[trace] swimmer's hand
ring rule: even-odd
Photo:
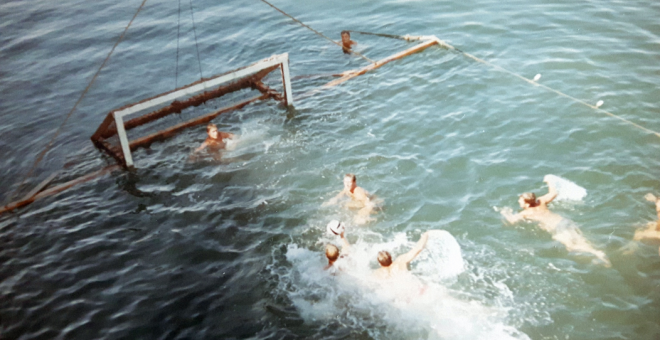
[[[647,193],[644,197],[647,201],[654,202],[654,203],[657,202],[658,198],[654,195],[651,193]]]
[[[514,214],[512,208],[508,207],[505,207],[500,210],[500,212],[505,219],[509,224],[513,224],[521,220],[523,218],[518,214]]]

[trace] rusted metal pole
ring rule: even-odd
[[[34,197],[35,196],[40,192],[44,190],[53,180],[59,174],[59,170],[51,175],[41,182],[23,198],[23,200],[27,200]]]
[[[249,77],[244,78],[225,86],[220,86],[215,89],[205,92],[182,101],[174,101],[169,105],[160,109],[136,118],[131,119],[124,122],[124,128],[128,130],[146,124],[150,122],[164,117],[174,113],[179,113],[184,109],[193,106],[199,106],[207,101],[251,86],[254,81],[259,81],[280,66],[276,65],[263,70]],[[108,138],[118,133],[116,127],[112,127],[101,133],[99,137]]]
[[[120,168],[119,165],[112,165],[100,170],[83,176],[73,180],[43,191],[37,194],[30,198],[8,204],[1,208],[0,209],[0,214],[11,211],[18,208],[25,206],[39,199],[53,195],[68,189],[74,186],[91,180],[112,171]]]

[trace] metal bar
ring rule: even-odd
[[[178,124],[169,128],[147,136],[135,140],[130,143],[130,149],[132,150],[149,145],[156,141],[168,138],[186,128],[206,123],[223,113],[242,108],[243,107],[250,103],[270,97],[268,94],[264,94],[232,106],[224,108],[200,117]]]
[[[129,145],[128,140],[124,126],[122,116],[115,112],[114,115],[117,131],[121,146],[124,157],[124,162],[126,167],[130,167],[133,166],[132,156]]]
[[[381,60],[376,63],[355,71],[350,71],[344,72],[344,76],[338,79],[332,81],[321,87],[323,88],[327,88],[335,86],[360,75],[364,74],[369,71],[376,69],[394,60],[400,59],[409,55],[422,51],[427,48],[431,46],[440,43],[438,39],[425,41],[425,42]]]
[[[121,117],[138,112],[151,107],[172,101],[182,96],[189,95],[204,90],[205,88],[214,86],[237,79],[244,77],[265,68],[283,63],[288,61],[288,52],[280,55],[276,55],[260,61],[248,66],[204,82],[161,96],[156,97],[152,99],[114,112],[115,117]]]
[[[291,83],[289,68],[288,59],[287,60],[287,61],[280,64],[281,65],[281,69],[283,81],[285,96],[285,105],[290,106],[294,105],[293,99]]]
[[[275,65],[260,71],[248,77],[245,77],[233,83],[210,90],[181,101],[174,101],[169,105],[152,112],[131,119],[124,122],[124,129],[129,130],[175,113],[179,113],[188,107],[201,105],[205,102],[232,92],[251,87],[254,82],[260,80],[274,70],[281,66]],[[109,138],[118,132],[113,126],[98,135],[103,138]]]
[[[113,121],[113,118],[111,113],[107,113],[106,117],[102,123],[91,138],[92,141],[95,142],[101,138],[108,138],[106,137],[102,137],[102,135],[104,135],[106,131]]]
[[[59,171],[57,171],[38,184],[34,189],[27,194],[26,195],[22,200],[27,200],[33,197],[44,189],[59,173]]]
[[[30,198],[8,204],[1,208],[0,209],[0,214],[22,207],[42,198],[53,195],[68,189],[78,184],[86,182],[104,174],[119,168],[119,165],[112,165],[100,170],[78,178],[74,180],[67,182],[52,188],[43,191]]]

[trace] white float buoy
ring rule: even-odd
[[[599,100],[596,104],[596,106],[597,108],[603,105],[604,101],[603,100]]]
[[[536,74],[534,78],[533,79],[534,81],[538,81],[541,77],[541,74]]]

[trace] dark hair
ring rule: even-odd
[[[344,31],[341,31],[341,35],[342,35],[346,34],[350,36],[350,32],[346,30],[342,30]]]
[[[350,177],[354,183],[355,181],[356,183],[356,175],[349,173],[348,173],[344,175],[346,176],[344,177]]]
[[[524,202],[530,205],[530,207],[533,207],[538,205],[539,203],[537,199],[535,194],[531,192],[526,192],[528,193],[524,193],[519,197],[523,198]]]
[[[378,254],[378,262],[382,265],[380,266],[386,267],[390,266],[392,263],[392,259],[390,254],[386,251],[380,251]]]

